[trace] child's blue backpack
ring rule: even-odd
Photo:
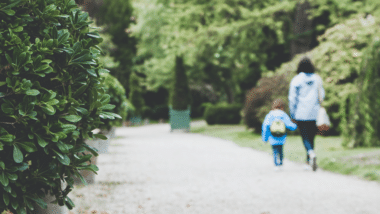
[[[270,126],[270,131],[272,135],[276,137],[280,137],[286,134],[286,128],[285,124],[282,120],[278,119],[278,120],[273,121],[271,125]]]

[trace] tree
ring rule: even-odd
[[[245,85],[254,86],[258,79],[252,79],[250,83],[246,77],[260,77],[256,74],[273,68],[290,59],[290,55],[285,41],[291,32],[290,24],[292,19],[289,15],[294,9],[295,3],[288,1],[281,2],[277,1],[264,2],[260,1],[201,1],[190,0],[186,1],[159,1],[146,3],[139,1],[136,6],[139,15],[137,25],[132,28],[133,33],[139,40],[139,48],[137,56],[144,59],[144,65],[134,67],[147,75],[147,84],[153,88],[167,84],[170,79],[169,68],[173,66],[172,59],[179,54],[183,54],[184,59],[189,68],[190,85],[212,84],[217,90],[226,95],[229,102],[234,102],[236,95],[246,93],[240,86],[240,81],[245,81]]]
[[[97,24],[104,27],[104,32],[111,35],[111,39],[115,46],[110,52],[112,57],[114,57],[115,61],[118,62],[118,66],[110,69],[112,75],[116,77],[125,89],[129,90],[129,77],[132,71],[132,67],[134,63],[134,59],[136,52],[136,39],[130,35],[130,29],[129,31],[130,24],[134,22],[134,17],[132,16],[133,10],[130,0],[103,0],[95,16]]]
[[[171,104],[173,109],[176,110],[184,110],[188,109],[188,108],[191,103],[190,91],[187,79],[185,68],[182,57],[176,56],[175,68],[174,71],[173,86],[171,94]]]
[[[134,116],[142,116],[142,111],[145,104],[142,95],[141,87],[139,83],[139,77],[134,73],[132,73],[130,77],[130,82],[129,87],[130,85],[129,99],[135,109],[134,112]]]

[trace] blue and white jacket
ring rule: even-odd
[[[292,119],[303,121],[315,121],[317,117],[320,106],[319,99],[319,89],[323,101],[325,93],[322,80],[320,76],[314,73],[308,74],[302,72],[295,76],[290,83],[289,96],[288,95],[289,103],[290,115]]]
[[[286,139],[286,134],[280,137],[275,137],[271,134],[270,129],[270,125],[271,125],[273,121],[280,119],[281,120],[285,123],[286,128],[292,131],[296,130],[297,126],[297,124],[293,123],[290,118],[284,111],[277,109],[270,111],[266,116],[262,125],[262,139],[265,143],[269,140],[270,145],[282,145],[285,143]]]

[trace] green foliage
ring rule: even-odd
[[[265,117],[271,109],[272,104],[274,100],[280,98],[287,102],[288,101],[287,96],[289,84],[289,78],[285,75],[272,75],[274,76],[265,77],[261,78],[257,86],[246,93],[246,98],[244,110],[244,121],[248,128],[254,128],[256,133],[261,133],[261,128]],[[286,111],[288,111],[288,105],[286,105]]]
[[[113,112],[121,116],[121,118],[113,120],[103,120],[101,121],[105,123],[100,127],[103,129],[109,130],[114,126],[122,126],[123,122],[124,121],[125,121],[127,116],[127,112],[132,108],[133,108],[127,99],[125,94],[125,90],[121,84],[116,78],[111,75],[107,73],[101,75],[104,79],[103,83],[106,91],[106,94],[110,95],[110,101],[108,105],[103,107],[103,109],[113,110]]]
[[[110,57],[114,57],[114,60],[117,64],[117,66],[111,69],[111,74],[116,77],[126,90],[130,89],[129,88],[129,77],[132,71],[133,59],[136,53],[136,39],[134,38],[128,33],[130,24],[134,22],[134,18],[132,15],[133,9],[130,0],[103,0],[103,2],[99,8],[95,16],[98,25],[104,26],[104,32],[110,35],[112,43],[116,44],[110,53]]]
[[[96,166],[87,163],[88,156],[83,156],[81,152],[88,151],[97,156],[96,151],[85,143],[86,139],[94,137],[91,131],[101,124],[100,119],[113,119],[121,116],[108,111],[110,96],[106,94],[101,82],[100,74],[109,72],[98,65],[98,57],[100,52],[96,46],[103,40],[95,30],[90,32],[88,14],[81,11],[73,0],[2,0],[0,4],[0,161],[0,194],[2,198],[0,202],[0,210],[9,210],[14,213],[24,213],[33,209],[36,205],[46,208],[46,203],[41,200],[47,191],[54,194],[59,205],[66,206],[71,210],[74,205],[67,195],[73,188],[73,176],[77,176],[84,181],[78,170],[89,170],[94,172],[98,170]],[[67,182],[68,186],[62,190],[60,182]]]
[[[141,116],[143,112],[143,108],[145,104],[144,100],[142,96],[142,91],[141,87],[139,83],[139,77],[134,73],[132,73],[130,77],[130,82],[129,86],[130,88],[129,99],[134,108],[134,113],[133,111],[134,116]]]
[[[191,103],[191,96],[187,78],[185,67],[183,63],[183,58],[177,56],[174,71],[173,86],[171,94],[171,104],[173,109],[176,110],[184,110],[188,109],[188,108]]]
[[[159,105],[155,107],[152,110],[152,114],[150,118],[153,120],[165,119],[165,120],[169,119],[169,107],[166,105]]]
[[[208,82],[219,92],[226,95],[229,102],[233,102],[237,94],[243,94],[245,90],[254,86],[260,77],[260,73],[274,68],[289,59],[288,46],[286,42],[291,32],[292,13],[295,7],[295,1],[281,1],[276,0],[264,2],[260,1],[240,1],[236,0],[194,1],[169,1],[165,2],[139,1],[135,3],[138,14],[137,25],[132,27],[133,34],[139,39],[137,58],[144,59],[144,64],[134,67],[147,75],[147,83],[149,87],[154,88],[167,85],[171,79],[170,68],[174,66],[174,56],[183,54],[184,59],[189,67],[188,72],[190,85],[201,85]]]
[[[356,94],[352,94],[345,99],[343,105],[344,112],[343,119],[344,123],[342,124],[343,128],[344,144],[352,147],[365,146],[367,147],[380,146],[380,135],[379,131],[380,127],[379,113],[380,105],[380,42],[376,40],[363,55],[363,60],[360,69],[360,74],[358,84],[359,93]]]
[[[311,59],[316,69],[316,73],[320,75],[324,81],[323,85],[326,91],[326,96],[324,104],[330,117],[332,124],[332,129],[329,134],[337,134],[341,133],[341,126],[344,125],[341,121],[345,111],[344,103],[349,96],[358,92],[357,81],[360,65],[365,48],[369,46],[372,38],[380,34],[380,29],[371,26],[377,25],[380,22],[371,16],[364,17],[363,13],[345,21],[326,30],[324,34],[318,37],[319,45],[309,52],[295,56],[290,62],[282,64],[280,68],[274,73],[270,72],[263,76],[267,78],[274,78],[270,76],[284,75],[280,84],[272,84],[271,88],[266,87],[259,81],[257,89],[266,88],[265,91],[269,90],[278,97],[282,97],[287,101],[288,87],[292,78],[296,75],[297,65],[302,57],[307,56]],[[270,98],[258,108],[250,108],[254,113],[256,119],[253,120],[258,128],[258,124],[262,123],[265,116],[263,112],[267,112],[270,108],[273,98]],[[284,83],[287,87],[283,88]]]
[[[239,104],[233,104],[219,103],[221,104],[211,105],[207,105],[207,106],[204,113],[204,118],[209,125],[220,124],[239,124],[241,119],[241,115],[240,112],[242,108],[243,107]]]

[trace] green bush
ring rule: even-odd
[[[242,108],[243,107],[239,104],[226,104],[222,103],[222,104],[211,105],[207,105],[207,106],[204,113],[204,118],[209,125],[220,124],[239,124],[241,120],[241,117],[240,112]]]
[[[85,182],[77,170],[90,170],[94,172],[98,170],[96,166],[86,163],[93,155],[83,155],[86,150],[97,156],[97,152],[85,143],[86,139],[94,137],[104,138],[104,135],[94,135],[91,131],[101,124],[100,118],[107,119],[113,119],[120,116],[105,110],[112,110],[115,106],[108,104],[110,96],[105,94],[105,90],[102,86],[100,74],[108,71],[98,66],[98,57],[100,52],[96,47],[102,40],[97,32],[90,31],[88,14],[81,11],[73,0],[2,0],[0,4],[0,115],[0,187],[0,210],[8,210],[14,213],[25,213],[38,205],[46,209],[46,203],[41,199],[49,192],[55,195],[59,205],[66,205],[70,210],[74,205],[67,195],[73,188],[74,176],[78,177]],[[62,189],[61,182],[67,182],[67,187]]]
[[[129,99],[131,103],[134,107],[133,115],[136,116],[142,116],[143,112],[143,108],[145,105],[145,103],[142,94],[142,90],[140,85],[138,76],[134,73],[132,73],[130,77],[130,88]]]
[[[379,115],[380,103],[380,43],[378,40],[368,49],[363,56],[358,84],[359,92],[356,94],[352,94],[343,102],[344,109],[342,118],[344,122],[343,131],[344,140],[343,144],[352,147],[364,146],[369,147],[376,146],[380,146],[380,119]]]
[[[176,110],[186,110],[191,103],[191,96],[184,64],[183,59],[184,58],[176,56],[173,84],[173,87],[171,95],[171,104],[173,109]]]
[[[289,84],[286,80],[286,75],[273,75],[275,76],[261,78],[257,86],[248,92],[247,91],[244,112],[244,121],[248,128],[254,128],[255,133],[261,133],[261,128],[266,114],[271,110],[271,106],[274,100],[278,98],[282,98],[286,102],[288,101],[287,97]],[[286,105],[285,111],[288,112],[288,105]]]
[[[105,130],[109,130],[113,127],[115,126],[120,127],[126,119],[128,110],[131,107],[129,102],[126,97],[124,88],[118,80],[110,74],[106,73],[101,75],[104,79],[103,83],[106,91],[106,94],[110,95],[110,100],[109,104],[115,105],[116,106],[113,112],[120,115],[121,117],[120,119],[110,120],[102,120],[103,124],[100,128]]]
[[[169,107],[166,105],[161,105],[154,107],[152,111],[151,119],[154,120],[165,119],[165,120],[169,119]]]

